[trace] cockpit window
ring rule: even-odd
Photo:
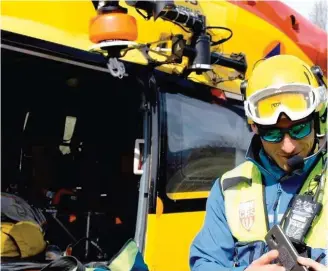
[[[181,94],[162,93],[162,100],[164,101],[166,142],[165,162],[166,180],[166,192],[169,198],[174,200],[206,197],[212,186],[214,181],[224,173],[238,165],[245,160],[245,154],[251,139],[252,134],[248,129],[245,120],[244,112],[241,104],[234,104],[227,102],[222,105],[204,101]]]

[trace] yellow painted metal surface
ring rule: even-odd
[[[167,193],[167,195],[170,199],[175,200],[193,199],[206,198],[209,196],[209,191],[195,191],[193,192],[181,192],[171,193]]]
[[[9,1],[5,0],[1,2],[1,29],[16,33],[57,43],[85,50],[88,50],[92,44],[88,39],[89,21],[96,13],[91,1]]]
[[[91,1],[5,1],[1,4],[1,28],[10,31],[81,49],[88,50],[93,45],[88,38],[89,21],[96,13]],[[195,10],[206,11],[207,21],[208,26],[222,26],[231,28],[234,34],[231,40],[216,47],[213,47],[213,51],[229,54],[242,52],[246,53],[249,67],[247,75],[251,72],[253,65],[280,41],[284,53],[291,53],[298,56],[307,62],[311,64],[310,60],[302,50],[288,37],[274,26],[253,14],[227,1],[198,1],[198,5],[193,5],[184,1],[174,1],[179,5],[187,6]],[[129,13],[137,19],[138,29],[138,43],[155,42],[165,36],[173,34],[183,34],[187,39],[190,35],[174,24],[158,19],[155,23],[153,19],[146,21],[132,8],[126,5],[124,1],[120,1],[123,7],[128,7]],[[215,83],[210,80],[213,76],[210,72],[204,75],[197,75],[193,73],[188,77],[191,80],[232,92],[239,93],[240,80]],[[139,51],[134,50],[125,55],[124,60],[141,64],[147,64],[146,60]],[[180,73],[186,62],[185,58],[182,65],[164,65],[158,69],[168,73]],[[213,69],[218,75],[224,78],[234,74],[233,70],[217,66]],[[213,40],[226,37],[228,33],[222,30],[212,30]]]
[[[145,260],[151,271],[165,271],[174,270],[185,271],[189,270],[189,251],[191,242],[201,227],[203,223],[205,212],[192,212],[188,213],[178,213],[157,215],[153,214],[148,215],[147,230],[146,239]]]
[[[310,64],[312,62],[303,51],[287,36],[277,28],[257,16],[230,3],[225,1],[199,1],[198,4],[202,10],[206,10],[207,22],[209,26],[222,26],[231,28],[234,34],[231,40],[217,47],[213,47],[213,51],[227,54],[243,52],[247,54],[247,60],[249,67],[246,77],[251,73],[252,68],[257,61],[261,59],[276,45],[280,42],[282,44],[283,52],[296,55]],[[138,25],[144,27],[146,36],[140,34],[138,41],[142,43],[151,41],[155,41],[159,39],[161,34],[169,32],[175,34],[184,32],[175,27],[165,28],[165,25],[160,23],[160,18],[156,25],[151,21],[146,21],[138,20]],[[237,80],[215,84],[210,82],[211,72],[206,75],[197,75],[193,73],[188,77],[193,81],[213,86],[230,92],[239,93],[240,80]],[[180,73],[185,65],[163,65],[160,70],[170,73],[175,72]],[[214,69],[215,73],[224,78],[233,74],[233,70],[228,69],[217,65]],[[227,32],[220,30],[212,30],[213,40],[223,38],[227,36]],[[132,54],[129,54],[126,58],[127,61]],[[141,18],[137,14],[135,18]]]
[[[280,42],[283,54],[293,54],[299,57],[311,65],[313,63],[310,59],[297,45],[294,41],[287,36],[279,29],[249,11],[242,9],[231,3],[226,1],[198,1],[198,6],[188,4],[188,7],[206,12],[207,22],[208,26],[220,26],[227,27],[233,30],[233,36],[230,40],[223,44],[212,48],[212,51],[227,54],[242,52],[246,54],[249,68],[246,77],[250,74],[255,63],[262,58]],[[129,13],[137,18],[139,30],[138,42],[143,43],[157,41],[163,36],[170,34],[183,34],[187,39],[189,34],[185,32],[178,27],[169,22],[165,22],[159,18],[155,23],[152,20],[146,21],[135,11],[129,8]],[[190,80],[222,89],[230,92],[239,93],[240,80],[228,81],[217,83],[211,82],[212,72],[202,75],[197,75],[193,72],[189,77]],[[186,63],[186,58],[181,65],[164,65],[158,68],[158,69],[168,73],[181,73]],[[144,57],[132,50],[124,59],[127,61],[131,61],[139,63],[145,63]],[[215,73],[224,78],[234,74],[233,70],[216,65],[214,69]],[[227,37],[228,33],[222,30],[211,30],[214,40]],[[175,1],[176,4],[187,5],[184,1]]]

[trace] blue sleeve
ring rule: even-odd
[[[212,188],[206,204],[206,214],[204,224],[201,230],[195,238],[191,246],[189,263],[191,271],[227,271],[229,270],[240,271],[244,270],[247,266],[233,267],[234,249],[235,243],[227,222],[225,212],[224,201],[218,180],[216,181]]]

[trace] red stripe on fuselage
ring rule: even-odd
[[[279,1],[238,1],[228,0],[229,2],[238,6],[250,12],[266,21],[282,31],[284,33],[298,45],[307,56],[311,59],[314,64],[320,65],[324,72],[327,73],[327,33],[312,23],[297,12],[285,4]],[[298,29],[293,29],[291,15],[294,15],[298,24]]]

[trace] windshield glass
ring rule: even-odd
[[[224,173],[244,161],[244,157],[252,136],[251,132],[247,129],[243,108],[241,102],[240,104],[225,102],[223,106],[212,102],[207,102],[181,94],[162,93],[162,97],[164,101],[166,142],[166,192],[169,198],[174,199],[180,199],[199,198],[206,197],[213,184],[214,181]]]

